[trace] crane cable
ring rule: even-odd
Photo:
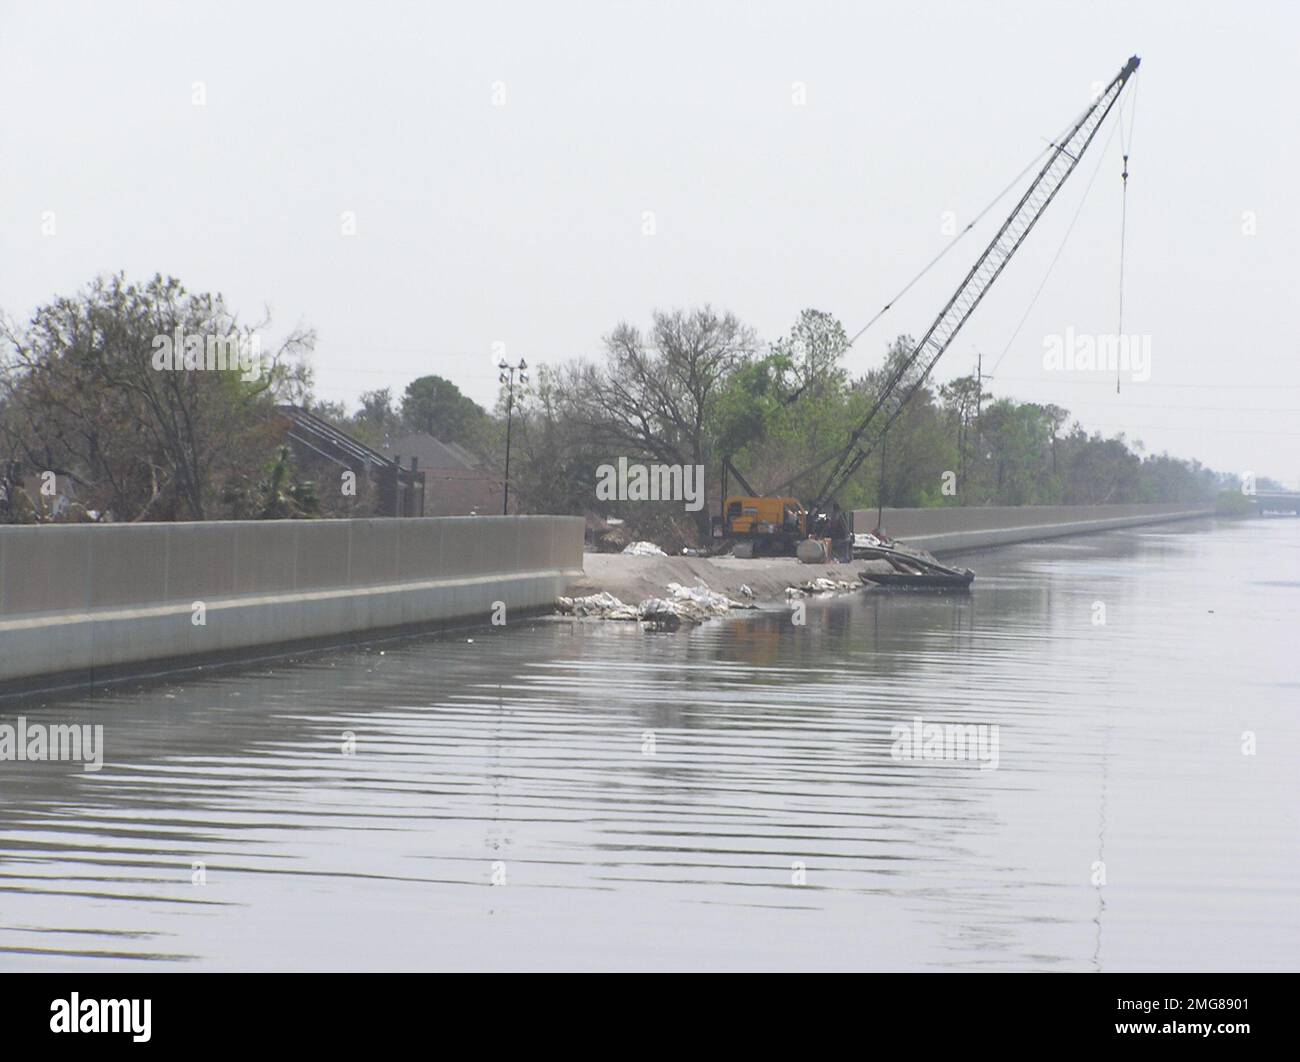
[[[1136,115],[1136,104],[1138,84],[1135,83],[1130,102],[1130,123],[1127,138],[1122,131],[1123,115],[1122,110],[1118,121],[1121,137],[1121,148],[1123,159],[1122,177],[1121,224],[1119,264],[1118,325],[1117,334],[1117,344],[1124,344],[1123,322],[1124,278],[1126,235],[1126,217],[1128,166]],[[1120,394],[1121,382],[1121,371],[1120,360],[1117,356],[1116,394]]]
[[[916,284],[967,234],[1032,171],[1047,154],[1057,148],[1058,143],[1063,137],[1064,132],[1077,125],[1086,109],[1062,130],[1062,134],[1048,140],[1046,144],[1001,192],[991,201],[933,258],[892,298],[845,343],[843,351],[849,350],[863,334],[877,322],[901,298]],[[810,466],[802,470],[784,482],[777,490],[786,489],[805,476],[817,470],[844,454],[841,449],[826,454]],[[899,406],[900,410],[906,403],[906,399]],[[1025,323],[1023,318],[1019,324]],[[1019,325],[1015,331],[1019,332]],[[907,397],[911,398],[911,391]],[[1112,126],[1112,138],[1114,130]],[[888,423],[892,423],[892,417]]]
[[[1086,112],[1086,108],[1063,128],[1060,134],[1046,142],[1046,146],[1024,167],[1008,185],[1004,188],[933,258],[892,298],[861,328],[846,342],[843,351],[849,350],[861,336],[887,312],[918,282],[964,237],[1035,168],[1048,153],[1056,148],[1058,143],[1070,129],[1074,128]]]
[[[917,283],[966,235],[1000,202],[1005,198],[1054,146],[1050,141],[1008,185],[955,236],[892,298],[864,325],[846,343],[844,348],[845,352],[900,299]]]
[[[1093,186],[1105,161],[1105,156],[1114,137],[1121,124],[1118,113],[1116,119],[1103,146],[1101,154],[1085,188],[1075,212],[1056,251],[1039,285],[1012,333],[992,367],[992,372],[985,379],[993,379],[999,367],[1019,335],[1058,263],[1086,203]]]

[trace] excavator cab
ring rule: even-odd
[[[726,456],[722,461],[722,481],[723,499],[720,514],[712,519],[712,538],[735,541],[735,556],[774,555],[794,555],[798,542],[808,534],[808,512],[797,498],[788,496],[768,496],[757,494]],[[746,493],[737,495],[727,495],[728,478],[734,478]]]
[[[793,555],[798,542],[807,535],[807,513],[797,498],[738,495],[724,499],[722,516],[714,524],[714,537],[732,539],[739,545],[738,555]]]

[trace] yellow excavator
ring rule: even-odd
[[[721,516],[712,519],[712,532],[715,540],[732,540],[732,554],[739,557],[766,555],[794,555],[799,542],[809,537],[808,512],[797,497],[766,496],[757,494],[728,458],[724,458],[722,464],[722,488],[723,500]],[[746,493],[742,495],[728,495],[728,484],[732,476]]]

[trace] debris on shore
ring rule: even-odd
[[[592,617],[615,620],[636,620],[640,618],[638,606],[626,604],[607,591],[594,594],[576,597],[558,597],[557,608],[560,613],[577,617]]]
[[[693,624],[737,610],[752,610],[758,608],[753,603],[735,601],[704,586],[687,587],[674,582],[668,584],[669,597],[665,598],[651,597],[636,605],[627,604],[611,594],[604,592],[574,598],[560,597],[557,603],[562,614],[611,620],[640,621],[656,629],[677,629],[683,622]]]
[[[643,556],[666,557],[667,553],[663,550],[653,543],[646,541],[637,541],[629,544],[622,550],[622,554],[626,555]]]
[[[849,592],[860,588],[861,584],[853,582],[833,579],[825,577],[819,577],[796,586],[788,587],[785,592],[786,596],[791,599],[824,594]]]
[[[695,557],[670,555],[664,556],[588,552],[583,555],[583,574],[571,580],[564,593],[573,598],[606,592],[631,605],[650,598],[667,596],[666,589],[672,582],[688,587],[704,586],[735,601],[751,600],[758,604],[779,605],[787,602],[786,588],[804,586],[811,578],[825,578],[849,583],[854,591],[862,590],[859,572],[878,566],[882,571],[893,571],[892,566],[886,560],[856,560],[850,564],[832,564],[811,569],[792,557],[767,557],[743,559],[726,556]]]

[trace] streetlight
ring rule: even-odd
[[[508,515],[509,471],[513,399],[516,373],[518,373],[521,386],[527,384],[526,363],[522,357],[517,366],[508,364],[503,358],[499,363],[499,383],[508,384],[507,419],[507,433],[504,480],[503,485],[503,515]]]

